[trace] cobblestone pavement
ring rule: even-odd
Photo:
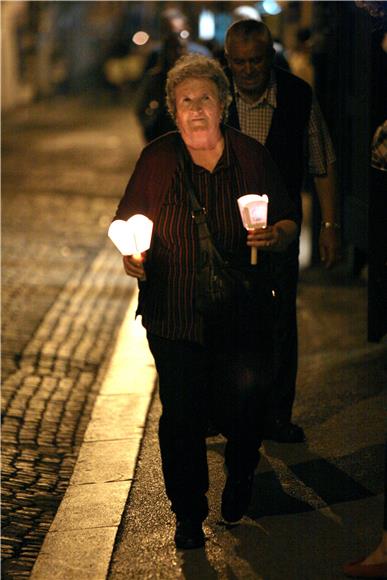
[[[107,227],[142,144],[138,128],[129,109],[104,103],[62,98],[17,110],[3,118],[2,173],[3,177],[2,254],[3,261],[2,344],[2,442],[2,535],[3,579],[28,577],[45,536],[68,484],[119,326],[127,307],[130,296],[128,281],[122,274],[121,260],[106,235]]]

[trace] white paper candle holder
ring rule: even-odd
[[[267,226],[268,196],[266,194],[262,195],[254,194],[248,194],[237,199],[243,225],[248,230],[265,227]],[[253,265],[257,264],[257,247],[251,247],[251,264]]]
[[[131,255],[141,260],[141,253],[148,250],[150,246],[153,228],[153,222],[145,216],[140,214],[135,214],[126,221],[122,220],[116,220],[111,223],[108,232],[108,237],[110,238],[122,255]]]

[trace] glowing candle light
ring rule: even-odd
[[[140,214],[135,214],[126,221],[122,220],[116,220],[111,223],[108,232],[108,236],[119,250],[123,256],[132,255],[136,261],[143,262],[142,253],[148,250],[150,246],[153,228],[153,222],[145,216]],[[139,279],[142,281],[146,280],[145,276]]]
[[[144,45],[148,42],[150,37],[149,36],[145,31],[137,31],[133,36],[132,38],[132,42],[137,45],[140,46]]]
[[[259,228],[266,227],[267,223],[268,197],[267,195],[248,194],[237,199],[242,220],[244,227],[248,230]],[[257,265],[257,247],[251,247],[251,265]]]
[[[153,222],[145,216],[140,214],[135,214],[126,221],[122,220],[116,220],[111,223],[108,232],[108,236],[123,255],[131,255],[137,259],[142,260],[141,253],[149,249],[151,241],[153,226]]]

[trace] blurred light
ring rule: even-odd
[[[180,32],[180,37],[184,40],[188,39],[190,35],[189,31],[185,29]]]
[[[279,5],[276,1],[277,0],[264,0],[262,6],[266,13],[267,13],[271,15],[277,15],[281,13],[282,11],[281,7]]]
[[[71,249],[67,246],[62,246],[60,250],[60,252],[63,257],[67,257],[71,256]]]
[[[238,7],[233,11],[234,20],[235,19],[251,19],[259,21],[261,21],[261,18],[258,9],[252,6],[247,5],[243,5]]]
[[[149,35],[144,31],[138,31],[133,35],[132,40],[133,43],[139,46],[141,46],[147,43],[149,39]]]
[[[207,10],[203,10],[200,15],[199,20],[199,38],[202,40],[212,40],[215,36],[215,19],[214,15],[211,11]]]
[[[98,221],[99,226],[103,229],[109,228],[108,227],[111,220],[110,216],[108,215],[101,215]]]

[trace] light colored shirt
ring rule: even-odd
[[[234,82],[235,97],[241,131],[258,140],[261,144],[265,145],[270,130],[273,114],[277,106],[277,83],[274,69],[272,70],[268,86],[266,90],[257,102],[253,103],[248,103],[243,97]],[[307,134],[305,137],[307,144],[306,150],[308,157],[308,169],[310,174],[318,176],[327,174],[327,165],[334,162],[336,159],[331,139],[317,100],[313,95]]]

